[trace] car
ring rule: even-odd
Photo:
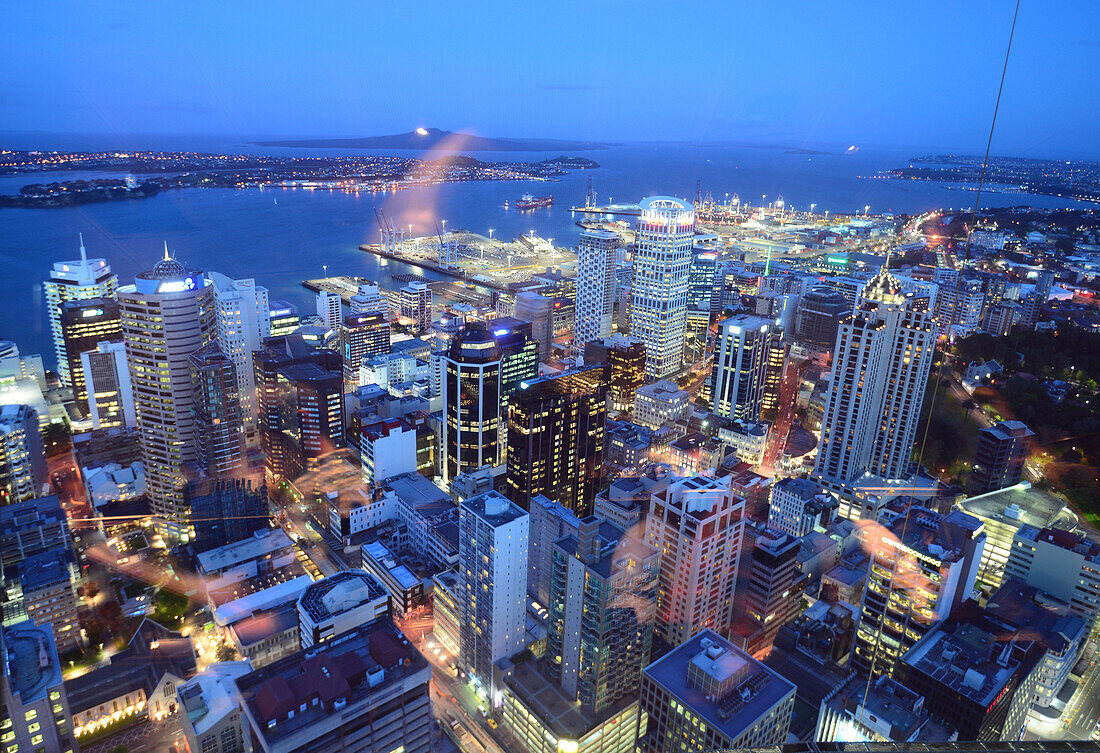
[[[477,711],[481,716],[486,717],[488,716],[488,708],[483,704],[477,707]]]
[[[496,730],[499,726],[498,722],[493,718],[488,718],[487,721],[488,726],[492,729]]]

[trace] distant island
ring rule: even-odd
[[[607,149],[618,144],[603,142],[575,141],[571,140],[485,137],[461,132],[453,132],[435,128],[419,128],[406,133],[372,137],[329,139],[305,139],[253,142],[257,145],[264,146],[303,148],[384,149],[407,150],[439,149],[458,152],[497,151],[524,151],[528,152],[573,150],[578,151]]]

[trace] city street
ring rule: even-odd
[[[796,407],[797,392],[800,378],[800,369],[792,362],[788,360],[785,366],[778,403],[778,412],[772,427],[766,448],[759,469],[760,473],[764,475],[774,475],[774,467],[779,455],[783,451]]]
[[[128,753],[174,753],[187,750],[179,716],[174,714],[163,720],[140,722],[118,733],[81,747],[82,753],[108,753],[120,744],[126,746]]]

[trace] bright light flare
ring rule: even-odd
[[[417,127],[415,133],[420,136],[426,136],[430,134],[427,129],[423,127]]]

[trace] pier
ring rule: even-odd
[[[570,211],[591,214],[600,214],[630,216],[638,216],[642,213],[639,206],[635,204],[613,204],[606,206],[577,206],[571,207]]]

